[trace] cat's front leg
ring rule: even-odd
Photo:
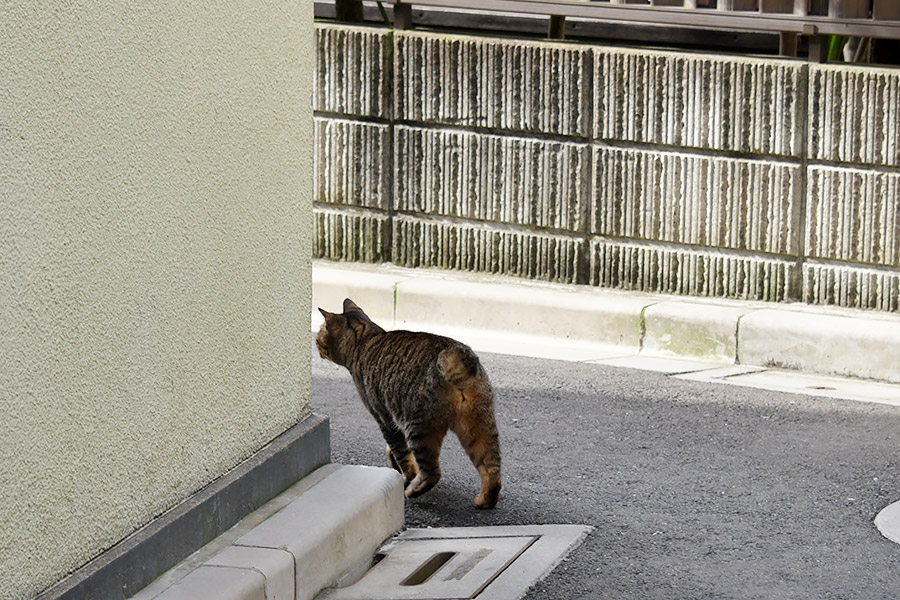
[[[405,450],[393,450],[389,444],[386,447],[386,453],[388,461],[388,465],[396,470],[404,476],[406,486],[415,478],[418,473],[418,469],[413,456],[408,447],[405,447],[405,440],[404,442]],[[400,460],[396,459],[399,454]]]
[[[439,461],[441,446],[446,430],[423,434],[412,434],[408,442],[418,467],[418,475],[406,486],[405,495],[409,498],[415,498],[427,492],[437,484],[441,477],[441,471]]]
[[[383,436],[387,443],[386,452],[388,459],[388,464],[403,475],[405,482],[406,486],[418,475],[418,468],[415,459],[408,446],[404,435],[396,425],[393,424],[387,425],[381,427]]]

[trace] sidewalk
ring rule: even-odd
[[[403,269],[391,266],[313,261],[313,330],[322,323],[317,307],[339,312],[343,298],[350,297],[384,328],[422,329],[454,337],[481,351],[590,362],[660,371],[681,377],[824,396],[841,397],[900,405],[900,358],[900,315],[792,304],[761,303],[622,292],[581,286],[566,286],[455,272]]]

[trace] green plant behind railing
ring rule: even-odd
[[[849,40],[849,36],[838,36],[834,35],[830,36],[828,49],[827,60],[830,61],[843,61],[843,49]]]
[[[380,13],[384,22],[386,26],[391,27],[392,25],[389,19],[385,8],[380,0],[378,0],[377,3]]]

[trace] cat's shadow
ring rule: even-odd
[[[426,494],[417,498],[405,500],[406,526],[410,528],[431,527],[463,527],[520,524],[521,515],[531,512],[513,495],[501,495],[499,503],[493,509],[478,509],[472,504],[477,488],[462,482],[454,482],[445,477],[438,485]]]

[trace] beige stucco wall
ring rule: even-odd
[[[140,4],[83,0],[63,3],[5,3],[0,10],[0,598],[32,596],[229,469],[310,413],[309,329],[312,145],[311,89],[314,60],[311,2],[159,2]]]

